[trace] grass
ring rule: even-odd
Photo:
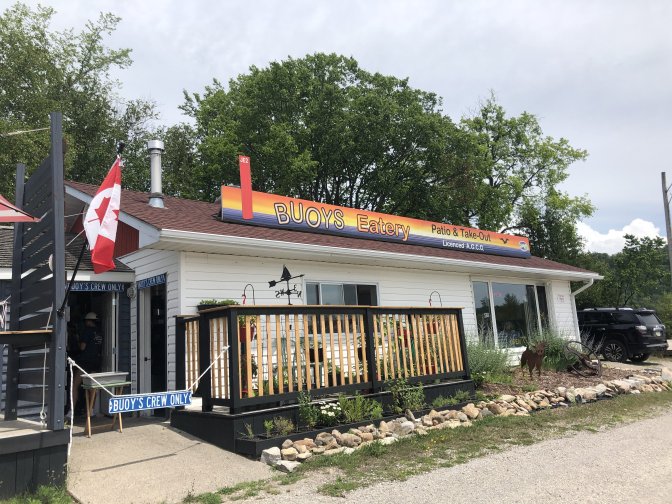
[[[329,456],[314,457],[303,463],[295,473],[278,476],[272,479],[244,483],[222,489],[215,494],[236,500],[259,496],[262,492],[279,493],[278,486],[293,484],[315,472],[323,472],[327,470],[336,476],[318,488],[318,492],[331,496],[343,496],[350,491],[384,481],[405,480],[412,476],[443,467],[449,467],[467,462],[471,459],[502,451],[514,446],[531,444],[580,432],[598,432],[615,426],[649,417],[664,409],[672,408],[672,392],[646,394],[621,396],[612,399],[574,407],[540,411],[527,417],[488,417],[475,423],[468,428],[433,430],[424,436],[410,436],[388,446],[377,443],[368,444],[350,455],[340,454]],[[207,500],[191,500],[190,502],[216,502]]]
[[[0,504],[70,504],[74,502],[71,497],[64,488],[49,486],[40,486],[35,493],[30,494],[26,494],[12,498],[8,500],[0,500]]]

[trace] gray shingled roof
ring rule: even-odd
[[[158,229],[169,229],[227,236],[243,237],[365,250],[385,251],[413,255],[456,259],[478,263],[594,274],[596,273],[581,268],[533,256],[524,258],[471,253],[457,250],[371,240],[265,227],[223,222],[217,219],[222,206],[218,204],[164,196],[165,210],[148,206],[149,194],[122,189],[121,205],[122,211],[139,219]],[[99,187],[88,184],[66,181],[66,185],[93,196]]]
[[[13,230],[11,227],[0,227],[0,268],[12,268]],[[65,262],[67,270],[73,270],[75,266],[85,239],[83,234],[79,236],[69,243],[74,238],[75,234],[66,234],[65,238],[67,247],[66,246]],[[91,260],[90,252],[85,250],[80,267],[80,271],[93,271]],[[117,260],[115,260],[115,272],[132,272],[133,270]]]

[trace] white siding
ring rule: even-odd
[[[435,290],[439,292],[444,306],[463,308],[464,322],[468,332],[475,327],[472,290],[468,275],[448,272],[425,271],[408,268],[376,267],[335,263],[295,261],[185,252],[183,256],[183,278],[181,300],[182,314],[194,313],[200,300],[213,298],[220,299],[232,299],[242,303],[243,288],[249,283],[254,286],[257,305],[287,304],[286,298],[275,298],[275,288],[268,288],[268,281],[279,279],[284,263],[293,275],[304,274],[305,278],[296,280],[297,288],[303,291],[305,281],[339,282],[377,285],[380,306],[429,306],[428,300],[431,292]],[[252,290],[247,288],[247,302],[252,304]],[[438,298],[435,294],[432,301],[434,306],[439,306]],[[302,300],[296,304],[305,302],[305,293]]]
[[[554,319],[554,327],[558,334],[568,339],[576,338],[577,324],[575,318],[574,298],[571,294],[571,289],[570,282],[566,281],[550,281],[551,288],[548,294],[548,301],[552,308],[552,312]]]
[[[180,314],[179,297],[180,287],[180,275],[179,271],[180,259],[180,252],[146,249],[124,257],[124,262],[135,271],[137,281],[156,276],[165,273],[166,277],[167,303],[167,382],[168,390],[173,390],[175,386],[175,316]],[[137,301],[133,299],[131,313],[131,370],[134,392],[137,392],[138,371],[137,367],[138,357],[138,334]]]

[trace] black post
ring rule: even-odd
[[[53,213],[54,224],[52,231],[54,235],[53,276],[54,308],[64,305],[66,301],[64,288],[66,280],[65,267],[64,204],[64,183],[62,129],[62,114],[58,112],[50,113],[51,121],[51,154]],[[49,412],[47,422],[47,427],[52,430],[62,430],[64,425],[65,388],[66,370],[66,342],[67,324],[63,317],[54,314],[52,339],[49,351],[49,364],[48,395]]]
[[[238,322],[238,312],[235,308],[228,311],[227,327],[227,331],[229,350],[229,367],[230,403],[230,412],[236,414],[240,398],[239,373],[239,361],[238,357],[239,353]]]
[[[10,330],[15,331],[20,330],[21,307],[21,267],[23,243],[23,223],[14,223],[14,241],[12,270],[12,295],[10,309]],[[5,403],[5,420],[13,420],[17,419],[18,383],[20,356],[18,347],[8,345],[8,359],[6,379],[7,381]],[[25,169],[25,165],[18,163],[16,176],[15,199],[16,207],[24,209]]]
[[[63,302],[57,312],[58,317],[63,317],[69,294],[70,294],[77,273],[86,248],[87,243],[85,239],[77,261],[70,280],[67,287],[64,298]]]
[[[175,316],[175,362],[176,382],[175,386],[176,390],[185,390],[186,388],[185,363],[186,359],[186,340],[185,336],[186,326],[186,322],[183,317]]]
[[[210,347],[210,338],[208,314],[201,314],[199,318],[199,369],[202,374],[211,364]],[[210,369],[200,378],[198,389],[202,398],[202,411],[207,412],[212,411],[211,382],[211,370]]]
[[[470,378],[470,372],[466,347],[466,341],[464,327],[463,322],[462,311],[461,309],[457,311],[457,315],[459,336],[462,358],[462,363],[466,378]]]
[[[365,308],[366,322],[365,329],[364,327],[367,345],[367,349],[368,371],[373,391],[378,392],[382,391],[382,383],[377,378],[377,367],[375,341],[373,335],[374,325],[374,321],[373,319],[374,315],[371,308]]]

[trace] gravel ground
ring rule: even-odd
[[[384,483],[349,493],[344,498],[332,498],[316,494],[314,489],[326,479],[320,475],[299,482],[289,493],[262,499],[266,503],[307,503],[330,502],[364,502],[368,504],[427,502],[445,502],[474,504],[498,502],[515,503],[643,503],[652,504],[672,502],[672,410],[653,418],[597,433],[582,432],[574,436],[542,442],[531,446],[514,448],[505,452],[473,460],[469,463],[413,477],[403,482]]]

